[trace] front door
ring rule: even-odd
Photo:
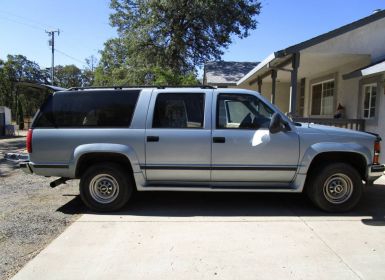
[[[145,167],[146,177],[148,181],[162,181],[166,184],[170,184],[171,181],[182,181],[187,184],[190,182],[210,182],[211,148],[211,108],[212,90],[192,89],[184,93],[176,92],[171,89],[154,91],[151,99],[146,128],[146,162]]]
[[[295,131],[281,132],[274,134],[269,133],[269,125],[271,117],[274,111],[256,95],[246,94],[238,94],[218,93],[214,99],[217,104],[213,117],[215,121],[212,138],[212,182],[266,182],[289,183],[293,178],[297,169],[299,154],[299,137]]]

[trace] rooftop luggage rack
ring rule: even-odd
[[[192,88],[211,89],[216,89],[216,87],[206,85],[194,86],[144,86],[139,85],[135,86],[100,86],[80,87],[72,87],[66,90],[69,91],[76,91],[92,89],[123,89],[127,88],[131,89],[142,88],[155,88],[159,89],[172,88]]]

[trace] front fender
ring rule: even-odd
[[[309,146],[305,152],[300,162],[298,174],[306,174],[309,168],[311,163],[316,156],[322,153],[331,152],[347,152],[359,154],[365,158],[367,165],[369,165],[371,161],[371,151],[365,146],[355,143],[349,143],[327,142],[320,143],[316,143]]]
[[[129,160],[131,164],[134,173],[141,172],[138,158],[133,148],[127,145],[107,143],[93,143],[91,144],[85,144],[77,146],[74,151],[69,168],[71,174],[75,175],[77,163],[81,156],[91,153],[115,153],[120,154],[126,156]]]

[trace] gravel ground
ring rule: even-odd
[[[14,164],[3,159],[4,152],[23,152],[25,148],[25,139],[22,137],[10,139],[0,139],[0,280],[7,279],[14,275],[22,266],[40,252],[49,243],[57,236],[72,222],[78,218],[79,214],[85,211],[84,207],[78,196],[78,181],[74,180],[53,189],[49,188],[49,183],[55,179],[25,174]]]

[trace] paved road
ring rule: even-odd
[[[362,202],[354,212],[341,215],[329,215],[314,209],[308,200],[302,195],[264,194],[236,194],[166,193],[139,194],[133,203],[125,211],[112,215],[100,215],[85,213],[13,278],[18,279],[329,279],[385,279],[385,177],[378,185],[369,189]]]

